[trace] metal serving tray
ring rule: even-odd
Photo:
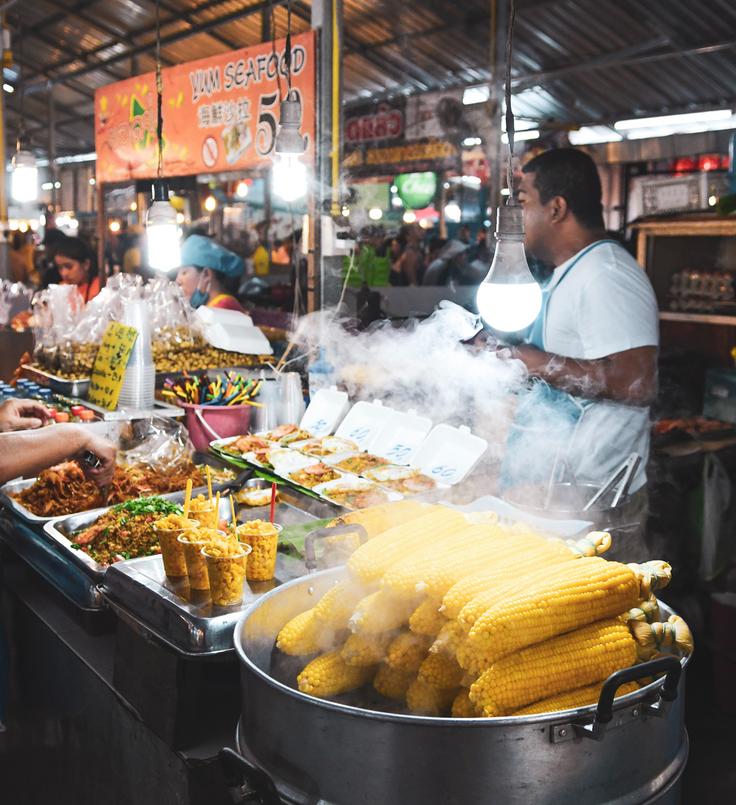
[[[71,397],[86,397],[89,390],[90,378],[82,378],[74,380],[57,376],[51,373],[29,364],[22,364],[21,367],[24,376],[50,389],[56,393]]]

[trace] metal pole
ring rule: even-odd
[[[7,155],[5,121],[5,92],[0,88],[0,157],[2,161],[0,172],[0,278],[9,278],[8,247],[4,234],[8,226],[7,183]],[[4,14],[0,19],[0,23],[4,25]]]
[[[96,229],[98,242],[97,243],[98,271],[101,287],[105,285],[106,281],[105,250],[105,243],[106,229],[104,203],[104,185],[98,181],[95,187],[96,203]]]
[[[331,219],[340,214],[340,171],[342,159],[342,76],[341,72],[343,32],[342,0],[315,0],[312,5],[312,27],[318,31],[316,170],[315,210],[310,227],[314,241],[314,279],[318,281],[309,305],[310,309],[335,306],[340,297],[343,256],[333,256],[334,244],[323,238],[323,231],[332,232]]]
[[[56,163],[57,152],[56,139],[56,112],[53,86],[50,85],[48,95],[48,154],[50,179],[52,184],[51,195],[51,203],[55,214],[59,209],[58,200],[61,194],[57,192],[56,183],[58,176],[58,171]]]

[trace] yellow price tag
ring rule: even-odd
[[[126,367],[138,333],[135,328],[115,322],[111,322],[106,329],[94,363],[89,390],[89,401],[108,410],[114,410],[117,405],[124,378]]]

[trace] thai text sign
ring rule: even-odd
[[[89,396],[89,401],[108,410],[112,410],[116,408],[123,382],[128,361],[138,334],[136,329],[117,322],[110,322],[106,329],[96,357],[91,377]]]
[[[271,42],[163,69],[163,172],[166,177],[252,168],[268,160],[273,149],[279,115],[279,102],[287,93],[285,41],[280,39],[274,46]],[[149,73],[99,88],[95,94],[95,134],[97,158],[96,177],[100,182],[116,182],[155,177],[157,171],[156,104],[155,73]],[[313,159],[315,130],[315,40],[313,31],[292,38],[291,57],[292,88],[298,92],[302,105],[302,133],[307,136],[307,160]]]

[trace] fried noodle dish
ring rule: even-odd
[[[290,473],[289,478],[296,483],[306,488],[310,489],[319,484],[340,478],[341,474],[331,467],[323,463],[317,463],[294,472]]]
[[[367,453],[350,456],[337,463],[335,466],[339,469],[355,474],[361,474],[368,470],[388,464],[389,462],[384,458]]]
[[[67,462],[42,471],[33,485],[12,497],[36,516],[51,517],[71,514],[147,496],[165,494],[181,490],[190,477],[195,488],[203,485],[206,481],[202,471],[191,462],[187,461],[162,473],[144,465],[126,466],[117,466],[105,498],[102,491],[91,481],[87,479],[77,462]]]
[[[154,522],[166,515],[182,512],[178,505],[159,497],[151,497],[134,500],[115,506],[98,518],[94,524],[71,537],[72,545],[84,551],[101,565],[108,565],[118,561],[156,554],[160,553],[159,540],[152,526]]]

